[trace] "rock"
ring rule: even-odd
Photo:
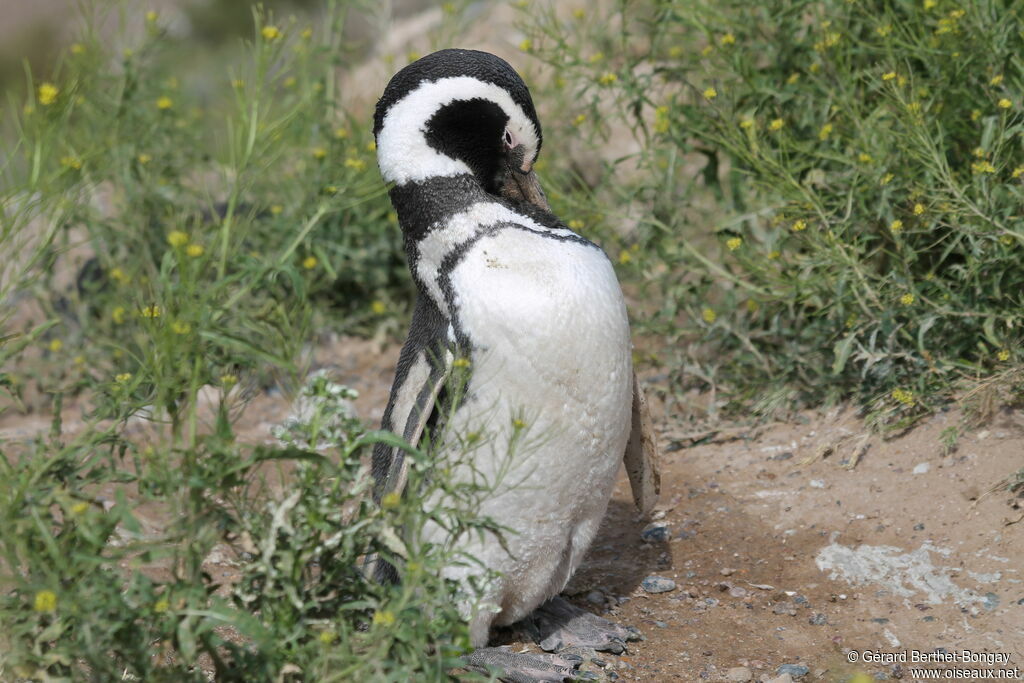
[[[670,534],[668,526],[663,523],[654,523],[646,527],[641,533],[642,540],[646,542],[665,542],[669,540]]]
[[[816,479],[812,479],[809,483],[812,488],[825,489],[826,485],[824,480]]]
[[[744,598],[748,596],[749,592],[745,589],[738,586],[734,586],[729,588],[728,592],[731,597],[738,598]]]
[[[992,592],[987,592],[984,597],[983,607],[987,610],[992,610],[996,608],[1000,603],[1000,599],[998,595]]]
[[[929,463],[925,462],[926,463],[921,463],[917,465],[913,468],[912,473],[916,475],[919,474],[923,474],[928,472],[930,468]]]
[[[671,591],[676,588],[676,583],[671,579],[654,575],[646,577],[642,582],[641,585],[646,592],[654,594],[662,593]]]
[[[922,523],[918,523],[912,528],[916,531],[921,531],[925,529],[925,525]]]
[[[822,613],[816,613],[808,620],[810,625],[824,625],[828,623],[826,615]]]
[[[726,674],[726,680],[741,683],[748,683],[753,677],[751,670],[746,667],[735,667],[729,669]]]
[[[592,590],[587,594],[586,599],[589,603],[599,606],[605,605],[605,597],[600,591],[596,590]]]
[[[729,568],[728,567],[720,569],[720,574],[724,576],[729,576],[735,573],[736,570],[733,568]]]
[[[787,615],[794,616],[798,613],[796,608],[791,602],[778,602],[773,607],[773,613],[781,615]]]
[[[665,622],[656,620],[654,623],[655,626],[662,629],[667,628],[668,624]]]
[[[802,677],[809,673],[809,668],[806,666],[798,664],[783,664],[777,668],[776,673],[782,675],[787,674],[794,679]]]
[[[794,683],[792,676],[788,674],[784,674],[768,680],[767,679],[766,683]]]

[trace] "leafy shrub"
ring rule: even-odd
[[[762,413],[820,400],[855,397],[894,417],[912,417],[933,408],[964,377],[983,376],[1019,361],[1024,197],[1022,24],[1011,3],[898,2],[781,0],[758,3],[640,1],[597,6],[566,19],[554,12],[531,12],[527,49],[553,65],[579,110],[607,130],[632,130],[642,147],[629,161],[637,171],[619,175],[620,193],[604,201],[613,208],[637,202],[645,259],[635,267],[661,305],[649,321],[650,328],[677,341],[680,370],[729,389],[736,404],[755,403]]]

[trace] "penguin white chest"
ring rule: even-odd
[[[631,348],[624,300],[612,266],[600,248],[576,239],[555,239],[525,229],[507,228],[478,240],[451,274],[454,314],[473,347],[469,402],[464,418],[482,420],[482,426],[499,438],[517,418],[526,423],[539,446],[521,455],[524,461],[517,466],[518,479],[561,493],[547,498],[555,505],[549,513],[571,516],[581,497],[607,497],[629,433],[631,397]]]

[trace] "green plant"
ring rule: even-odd
[[[626,207],[641,225],[642,259],[632,272],[647,280],[648,297],[661,303],[646,321],[646,328],[667,338],[679,372],[728,389],[734,406],[752,404],[765,414],[827,400],[856,398],[890,426],[906,425],[948,397],[959,384],[1018,363],[1024,272],[1018,267],[1024,242],[1022,140],[1024,73],[1019,56],[1024,46],[1019,3],[993,1],[984,3],[776,0],[769,3],[640,1],[601,5],[567,19],[555,12],[531,12],[529,51],[553,65],[579,112],[599,131],[633,132],[641,147],[618,178],[622,191],[605,199],[603,206]],[[627,212],[609,208],[609,217],[620,221]]]

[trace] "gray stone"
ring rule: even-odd
[[[676,583],[671,579],[654,575],[646,577],[642,582],[641,585],[646,592],[655,594],[673,591],[676,587]]]
[[[726,674],[726,680],[741,683],[748,683],[753,677],[751,670],[746,667],[735,667],[729,669]]]
[[[815,613],[809,620],[810,625],[824,625],[828,623],[826,615],[822,613]]]
[[[663,523],[656,523],[650,525],[641,532],[641,537],[644,542],[665,542],[669,540],[670,535],[669,528]]]
[[[783,664],[777,668],[776,673],[781,675],[786,674],[790,675],[793,679],[802,677],[809,673],[809,668],[803,665],[797,664]]]

